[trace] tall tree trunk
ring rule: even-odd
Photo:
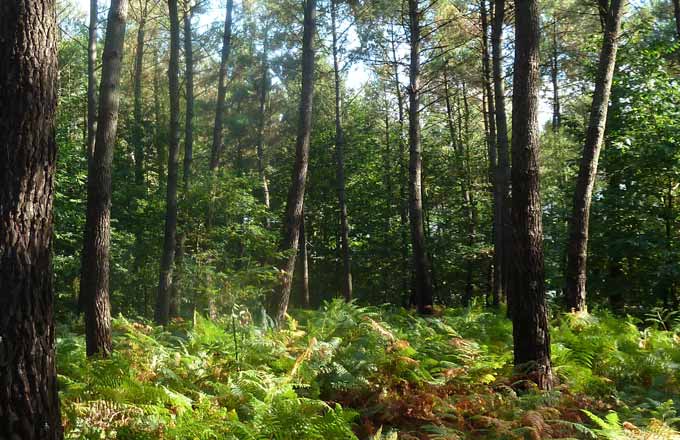
[[[94,155],[95,143],[97,124],[97,99],[96,82],[97,40],[98,5],[96,0],[90,0],[89,26],[88,29],[88,64],[87,101],[87,115],[86,152],[88,168],[91,167]],[[86,306],[85,301],[85,297],[82,293],[82,287],[78,297],[78,311],[83,313]],[[81,271],[84,267],[84,261],[85,253],[83,249],[81,256]],[[89,240],[84,229],[83,243],[87,243]],[[81,273],[81,279],[83,279],[83,274]]]
[[[403,268],[402,273],[402,287],[403,291],[408,291],[409,281],[412,277],[409,268],[409,252],[408,247],[409,243],[408,230],[408,210],[407,193],[408,185],[407,178],[406,161],[405,122],[404,101],[401,89],[401,83],[399,71],[399,60],[397,56],[396,39],[392,23],[390,26],[390,38],[392,61],[393,79],[398,108],[398,121],[399,125],[398,150],[399,180],[400,184],[399,189],[399,200],[398,204],[400,217],[401,243],[402,259]]]
[[[512,174],[513,274],[511,278],[513,332],[515,366],[527,374],[542,389],[550,389],[552,385],[552,373],[550,355],[550,340],[545,299],[543,239],[539,182],[539,131],[538,127],[539,53],[540,36],[538,0],[515,0],[515,32],[516,36],[513,87],[512,126]]]
[[[298,248],[308,166],[312,119],[312,109],[314,88],[315,48],[316,19],[317,21],[316,0],[305,0],[302,57],[302,86],[299,113],[300,113],[296,144],[296,153],[292,177],[292,182],[287,201],[284,238],[281,247],[288,255],[284,262],[281,271],[281,284],[269,300],[269,313],[278,325],[282,323],[287,312],[290,296],[293,271],[295,266],[296,252]]]
[[[168,5],[170,20],[170,57],[168,73],[169,83],[170,113],[170,121],[167,176],[166,212],[164,236],[164,242],[161,259],[159,286],[155,312],[155,320],[158,325],[166,325],[169,320],[170,298],[172,290],[174,257],[175,257],[177,221],[177,198],[179,155],[179,115],[180,109],[179,86],[179,62],[180,30],[177,0],[168,0]]]
[[[485,116],[488,124],[487,143],[489,166],[489,183],[491,188],[492,206],[492,234],[494,246],[494,270],[496,266],[496,262],[502,255],[502,243],[498,240],[502,237],[495,232],[502,229],[501,218],[499,210],[501,193],[496,179],[497,159],[497,139],[495,113],[496,114],[493,89],[492,72],[490,61],[489,44],[489,26],[487,8],[487,0],[481,0],[482,50],[483,80],[484,84],[486,109]],[[490,271],[491,285],[492,305],[497,308],[500,304],[501,290],[500,286],[496,287],[496,280],[494,271]],[[490,6],[493,10],[493,0]]]
[[[138,25],[134,70],[134,95],[133,114],[134,120],[132,125],[135,168],[135,182],[136,190],[134,203],[136,212],[138,212],[139,200],[146,195],[144,168],[144,150],[143,139],[144,135],[142,101],[142,75],[143,69],[145,29],[147,10],[147,1],[144,5]],[[138,224],[135,228],[134,269],[134,274],[138,276],[142,265],[143,243],[143,226]]]
[[[674,14],[675,17],[676,31],[678,37],[680,40],[680,0],[673,0]]]
[[[558,78],[559,68],[558,56],[559,52],[557,30],[557,18],[553,16],[552,37],[551,75],[551,79],[553,91],[553,104],[552,127],[553,132],[558,132],[561,125],[561,111],[560,107],[559,84]]]
[[[624,0],[612,0],[608,13],[602,48],[600,54],[598,71],[590,114],[590,118],[574,196],[573,209],[569,227],[569,240],[567,248],[566,297],[568,308],[576,311],[587,310],[586,301],[587,253],[589,218],[593,190],[596,180],[599,157],[604,137],[608,107],[615,66]]]
[[[499,194],[496,197],[495,215],[499,218],[498,226],[495,231],[494,243],[495,247],[495,265],[494,270],[495,288],[494,295],[499,297],[506,296],[509,314],[512,309],[512,299],[508,290],[512,255],[511,245],[512,241],[512,223],[510,211],[510,165],[508,131],[505,101],[503,70],[503,58],[502,47],[503,27],[505,19],[505,0],[494,0],[494,13],[492,25],[492,71],[493,75],[496,128],[497,165],[495,179]]]
[[[339,49],[338,44],[337,17],[338,0],[331,0],[332,44],[334,78],[335,100],[335,147],[337,171],[336,170],[338,196],[340,216],[340,227],[341,247],[343,266],[343,293],[345,300],[350,301],[352,298],[352,285],[351,258],[349,244],[349,230],[345,183],[344,149],[345,139],[342,123],[342,106]]]
[[[110,213],[111,209],[111,170],[117,130],[119,101],[119,85],[123,56],[127,10],[127,0],[113,0],[109,12],[104,50],[99,99],[99,114],[94,155],[88,171],[88,192],[85,234],[87,241],[84,245],[84,252],[81,285],[81,293],[85,298],[86,349],[89,356],[97,354],[108,357],[112,348],[110,318],[109,282]]]
[[[194,106],[194,79],[193,50],[192,38],[193,36],[191,19],[192,21],[193,10],[189,4],[187,4],[183,15],[184,33],[185,74],[186,100],[185,125],[185,142],[183,168],[183,181],[185,193],[188,190],[190,182],[191,172],[191,166],[193,159],[193,128]]]
[[[54,320],[54,292],[51,253],[52,249],[54,180],[57,150],[54,125],[57,100],[57,27],[54,1],[50,0],[1,1],[0,4],[0,84],[0,168],[0,300],[0,438],[28,440],[58,440],[63,438],[56,378]]]
[[[260,90],[259,103],[259,117],[257,153],[258,163],[258,172],[262,187],[262,195],[265,208],[269,212],[270,204],[270,197],[266,172],[266,163],[264,151],[265,147],[265,132],[267,117],[267,113],[266,104],[270,86],[269,75],[269,25],[267,22],[265,29],[262,56],[262,66]],[[266,228],[270,227],[269,217],[267,217],[266,224]]]
[[[424,225],[422,190],[422,148],[420,136],[420,58],[421,30],[420,20],[421,14],[418,7],[418,0],[409,0],[410,54],[409,117],[409,217],[411,228],[411,235],[413,258],[415,273],[415,296],[417,308],[420,313],[431,313],[433,302],[433,291],[429,260],[426,248]]]
[[[309,271],[308,252],[306,231],[305,224],[305,212],[303,207],[300,228],[299,250],[301,263],[302,287],[302,304],[305,308],[309,308],[311,303],[310,298],[309,275]]]
[[[159,193],[162,191],[165,180],[165,167],[164,163],[165,151],[165,142],[161,135],[163,123],[162,116],[163,109],[161,99],[162,88],[161,83],[161,61],[158,48],[154,48],[154,73],[153,84],[154,106],[154,141],[156,152],[156,158],[158,173],[158,189]]]
[[[212,146],[210,164],[209,164],[211,173],[215,172],[218,166],[223,147],[222,137],[224,112],[226,92],[226,84],[227,66],[231,50],[232,22],[233,0],[227,0],[226,12],[223,37],[222,46],[220,67],[218,75],[218,92],[213,130]]]

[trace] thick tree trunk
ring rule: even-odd
[[[349,244],[349,230],[345,183],[344,149],[345,139],[342,123],[342,103],[337,24],[337,11],[338,5],[337,0],[331,0],[332,44],[334,74],[335,104],[335,142],[337,186],[340,216],[340,227],[341,249],[343,265],[343,293],[345,300],[351,301],[352,297],[352,285],[351,258]]]
[[[88,240],[84,245],[83,265],[81,284],[81,295],[84,295],[87,355],[109,356],[112,348],[110,318],[109,282],[110,213],[111,207],[111,170],[117,130],[119,101],[119,84],[122,65],[127,13],[127,0],[113,0],[109,12],[103,58],[99,102],[99,114],[94,155],[88,174],[88,194],[85,236]]]
[[[192,39],[193,35],[191,23],[193,12],[189,4],[187,5],[183,15],[184,33],[185,74],[186,100],[185,125],[185,141],[183,168],[183,177],[184,191],[188,190],[191,176],[191,167],[193,159],[193,128],[194,106],[194,83],[193,46]]]
[[[63,438],[56,381],[54,319],[54,293],[51,254],[53,230],[53,207],[56,149],[54,120],[57,101],[57,27],[54,0],[0,1],[0,86],[0,183],[0,336],[0,439],[57,440]]]
[[[222,46],[220,67],[218,75],[218,91],[215,116],[213,128],[213,134],[210,165],[211,174],[217,170],[223,147],[222,137],[224,109],[225,105],[227,67],[231,49],[232,25],[233,0],[227,0],[226,12],[223,37]]]
[[[262,187],[262,195],[265,208],[269,211],[270,207],[270,197],[266,172],[266,162],[264,150],[265,148],[265,132],[267,116],[266,104],[270,86],[269,75],[269,27],[268,23],[265,28],[262,57],[262,66],[259,103],[259,114],[258,141],[257,145],[258,171]],[[266,224],[266,228],[270,227],[269,217],[267,217]]]
[[[317,21],[316,0],[305,0],[302,57],[302,86],[299,112],[300,116],[296,144],[296,152],[291,185],[288,195],[286,211],[284,236],[281,249],[288,254],[281,269],[281,283],[270,299],[269,306],[269,314],[277,324],[281,324],[285,317],[288,307],[292,282],[292,277],[298,248],[308,166],[312,119],[312,109],[314,88],[315,48],[316,19]]]
[[[509,314],[512,308],[512,299],[508,288],[510,280],[510,271],[512,255],[511,245],[512,241],[512,222],[510,212],[510,165],[508,131],[505,101],[503,70],[502,36],[505,17],[505,0],[494,0],[494,15],[492,25],[492,64],[496,125],[497,164],[495,177],[498,193],[496,197],[495,216],[499,219],[494,238],[495,251],[494,260],[494,272],[495,286],[494,295],[499,297],[506,296]]]
[[[598,71],[590,114],[590,118],[574,196],[573,209],[569,227],[569,240],[567,248],[566,297],[568,308],[576,311],[587,310],[586,303],[587,253],[589,218],[593,190],[597,174],[597,168],[605,130],[609,100],[614,73],[624,0],[612,0],[608,13],[604,38],[599,61]]]
[[[180,109],[179,86],[179,62],[180,30],[177,0],[168,0],[168,4],[170,20],[170,59],[168,72],[169,84],[170,112],[170,121],[167,176],[166,212],[164,236],[164,242],[161,259],[159,286],[155,312],[155,320],[158,325],[166,325],[169,320],[170,297],[172,290],[174,257],[175,257],[177,221],[177,198],[179,155],[179,115]]]
[[[421,30],[420,20],[421,14],[418,7],[418,0],[409,0],[410,54],[409,115],[409,217],[411,228],[411,237],[413,257],[415,272],[415,299],[419,313],[431,313],[433,302],[433,291],[429,260],[426,248],[425,237],[422,192],[422,148],[420,136],[420,58]]]
[[[539,182],[539,131],[538,126],[539,58],[540,30],[539,23],[538,0],[515,0],[515,32],[516,36],[513,85],[512,137],[512,175],[513,273],[511,277],[513,301],[512,306],[514,353],[514,366],[524,372],[543,389],[550,389],[552,385],[552,373],[550,355],[550,340],[545,299],[543,239]]]

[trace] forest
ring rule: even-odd
[[[126,439],[247,440],[680,439],[680,0],[0,0],[0,440]]]

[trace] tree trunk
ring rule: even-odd
[[[180,37],[178,9],[177,0],[168,0],[168,4],[170,20],[170,59],[168,72],[170,105],[170,124],[167,173],[166,216],[165,221],[164,242],[161,259],[159,287],[155,313],[155,320],[158,325],[166,325],[169,320],[170,296],[173,288],[172,284],[173,268],[176,244],[177,216],[177,196],[179,157],[179,114],[180,110],[179,87],[179,55]]]
[[[411,238],[413,250],[413,259],[415,271],[415,299],[419,313],[431,313],[433,302],[433,290],[430,269],[430,263],[426,249],[423,211],[422,188],[422,148],[420,136],[420,68],[420,58],[421,30],[420,19],[421,13],[418,9],[418,0],[409,0],[410,54],[410,60],[409,109],[409,217],[411,228]]]
[[[97,124],[97,99],[96,82],[97,38],[98,8],[97,0],[90,0],[90,8],[88,34],[88,64],[87,101],[87,115],[86,152],[88,168],[91,167],[94,155],[95,143]],[[82,288],[81,286],[78,298],[78,308],[79,312],[84,312],[86,306],[85,301],[85,297],[82,293]],[[81,270],[85,267],[84,260],[85,253],[83,249],[81,256]],[[83,243],[87,243],[89,240],[84,229]],[[81,281],[84,275],[81,273]]]
[[[680,40],[680,0],[673,0],[674,14],[675,17],[676,31],[678,37]]]
[[[175,254],[175,260],[176,274],[175,279],[172,285],[172,289],[169,301],[169,317],[176,317],[180,316],[181,308],[181,291],[182,287],[183,265],[184,254],[185,236],[183,233],[178,233],[177,238]]]
[[[222,137],[224,109],[226,93],[226,84],[227,66],[231,50],[232,22],[233,0],[227,0],[226,13],[222,45],[220,68],[218,75],[218,92],[213,130],[212,146],[210,164],[209,164],[211,173],[215,172],[218,166],[223,147]]]
[[[498,191],[496,207],[496,215],[499,219],[499,226],[496,230],[494,240],[496,248],[495,255],[495,266],[494,270],[495,288],[494,296],[506,297],[509,314],[512,309],[511,305],[512,299],[509,292],[510,272],[512,253],[511,247],[512,239],[512,222],[510,212],[510,163],[507,118],[506,114],[503,69],[502,37],[505,18],[505,0],[494,0],[494,15],[492,25],[492,66],[497,137],[496,141],[498,162],[495,177]]]
[[[314,88],[315,46],[316,21],[317,17],[316,0],[305,0],[302,57],[302,87],[299,111],[300,115],[296,144],[296,154],[293,170],[291,187],[288,194],[286,212],[284,237],[281,248],[289,255],[284,262],[281,271],[281,284],[271,297],[269,305],[269,314],[277,324],[281,324],[285,317],[289,303],[292,279],[299,239],[309,158],[309,150],[311,134],[313,96]]]
[[[305,212],[303,207],[300,228],[299,250],[301,262],[302,288],[302,304],[305,308],[309,308],[311,303],[310,299],[309,276],[308,250],[307,243],[307,239],[305,227],[305,220],[304,216]]]
[[[193,159],[193,128],[194,106],[194,80],[193,49],[192,38],[193,36],[191,23],[193,12],[190,5],[187,5],[183,16],[184,32],[185,73],[186,101],[185,124],[185,143],[183,167],[183,181],[185,193],[188,190],[190,182],[191,172],[191,166]]]
[[[515,0],[515,32],[516,36],[513,85],[512,128],[512,174],[513,274],[511,278],[513,332],[515,367],[528,375],[542,389],[550,389],[552,385],[552,374],[550,356],[550,340],[545,299],[543,240],[539,183],[539,164],[538,96],[540,83],[539,70],[539,51],[540,37],[538,0]]]
[[[63,438],[56,377],[54,319],[54,293],[51,254],[52,250],[54,181],[56,160],[55,113],[57,102],[57,27],[54,1],[25,0],[0,2],[0,74],[0,158],[0,255],[0,403],[0,439],[57,440]]]
[[[587,247],[588,237],[589,217],[593,190],[597,174],[597,168],[605,130],[610,93],[613,79],[624,0],[612,0],[608,14],[602,49],[600,55],[598,70],[587,132],[574,197],[573,209],[569,227],[569,240],[567,248],[566,296],[568,308],[577,311],[586,310]]]
[[[557,18],[553,16],[552,43],[551,72],[551,79],[553,91],[553,104],[552,127],[553,132],[558,132],[561,125],[561,114],[558,75],[559,70],[558,57],[558,50],[557,23]]]
[[[154,49],[154,73],[153,84],[154,106],[154,141],[156,152],[156,159],[158,171],[158,191],[162,193],[163,185],[165,178],[165,167],[164,162],[165,152],[164,141],[161,135],[161,128],[163,125],[161,95],[162,91],[161,82],[161,60],[158,52],[158,48]]]
[[[262,57],[262,68],[260,90],[258,140],[257,148],[258,168],[258,172],[262,187],[262,194],[264,206],[268,212],[270,208],[270,197],[266,172],[266,161],[264,151],[266,120],[267,122],[266,105],[270,85],[269,76],[269,23],[265,28]],[[266,222],[266,227],[270,229],[270,222],[268,216]]]
[[[395,95],[397,99],[399,129],[398,148],[399,182],[399,200],[398,204],[400,217],[400,221],[402,261],[403,265],[402,287],[403,291],[408,291],[409,281],[412,277],[409,269],[409,253],[408,246],[409,242],[408,223],[408,205],[406,196],[408,187],[405,156],[406,156],[405,131],[404,101],[401,89],[401,82],[399,72],[399,61],[397,55],[396,42],[392,23],[390,27],[391,48]]]
[[[343,294],[346,301],[351,301],[352,297],[352,285],[351,258],[349,244],[349,231],[345,183],[344,149],[345,139],[342,123],[342,104],[338,41],[337,22],[337,11],[338,5],[337,0],[331,0],[331,16],[332,30],[334,79],[335,99],[335,141],[336,155],[338,196],[340,216],[340,225],[341,247],[343,266]]]
[[[83,263],[81,286],[81,293],[85,298],[85,316],[87,355],[99,354],[105,357],[109,355],[112,348],[110,318],[109,282],[110,213],[111,207],[111,170],[117,130],[119,101],[119,85],[123,56],[127,10],[127,0],[113,0],[109,12],[103,58],[99,102],[99,116],[93,160],[88,172],[88,192],[86,224]]]

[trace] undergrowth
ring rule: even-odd
[[[114,320],[114,353],[109,359],[86,360],[84,340],[78,328],[59,328],[58,371],[66,439],[390,439],[539,439],[543,438],[678,439],[676,411],[680,405],[680,327],[652,321],[645,322],[604,315],[563,315],[552,323],[552,345],[555,376],[558,383],[552,392],[543,393],[513,375],[511,325],[501,314],[483,310],[445,310],[425,319],[403,309],[364,307],[333,300],[318,311],[295,311],[282,330],[277,331],[254,321],[246,309],[215,323],[197,316],[194,322],[177,321],[164,329],[119,318]]]

